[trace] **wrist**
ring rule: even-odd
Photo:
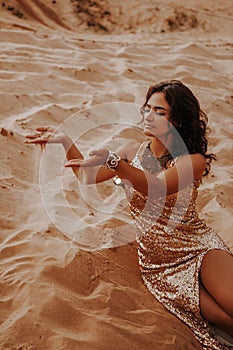
[[[70,148],[73,143],[73,142],[67,134],[63,133],[61,137],[61,142],[65,149],[66,148]]]
[[[105,167],[110,170],[114,172],[115,172],[118,166],[121,159],[122,158],[115,153],[111,151],[109,151],[108,154],[107,158],[104,164]]]

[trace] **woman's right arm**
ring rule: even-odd
[[[42,127],[37,127],[35,133],[26,136],[26,138],[25,143],[30,144],[41,145],[39,146],[43,147],[48,143],[62,144],[64,148],[66,155],[67,160],[74,159],[80,159],[80,160],[84,158],[82,154],[67,134],[61,130],[53,126],[44,126]],[[73,170],[76,176],[77,176],[78,172],[78,169],[73,168]]]
[[[42,127],[37,127],[35,133],[26,136],[25,143],[30,144],[41,145],[42,148],[48,143],[62,144],[66,153],[66,157],[68,161],[72,160],[81,162],[84,158],[81,152],[66,133],[53,126],[44,126]],[[82,168],[84,167],[73,166],[72,169],[77,178],[83,183],[90,184],[102,182],[107,180],[113,177],[114,173],[110,170],[101,166],[88,167]]]

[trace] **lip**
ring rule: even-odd
[[[153,126],[149,124],[145,123],[144,126],[144,128],[153,128]]]

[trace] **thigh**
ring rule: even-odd
[[[207,252],[203,259],[200,271],[200,279],[202,284],[209,294],[226,311],[228,310],[232,313],[233,303],[233,256],[229,253],[227,251],[214,249]]]
[[[203,318],[209,322],[214,324],[223,326],[228,325],[231,321],[232,319],[208,293],[202,285],[201,283],[200,285],[199,295],[200,299],[200,312]]]

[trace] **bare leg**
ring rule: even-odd
[[[204,318],[218,326],[224,330],[233,337],[233,256],[227,252],[215,249],[208,252],[203,259],[202,265],[200,271],[200,279],[201,283],[200,292],[200,311]]]
[[[200,311],[203,318],[222,329],[226,332],[233,337],[233,318],[226,313],[219,305],[208,293],[200,283]]]

